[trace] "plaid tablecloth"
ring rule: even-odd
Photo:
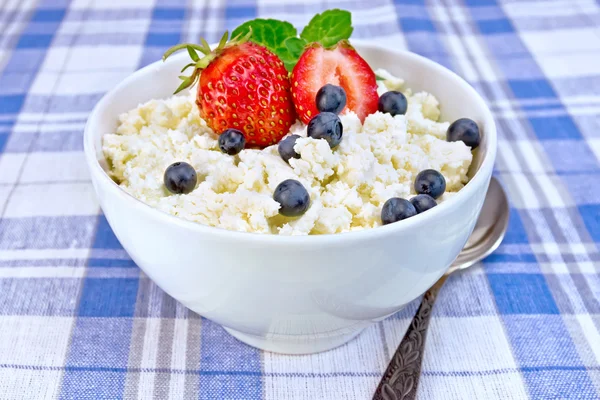
[[[82,131],[88,114],[103,93],[141,66],[157,60],[167,46],[204,36],[209,42],[217,40],[224,29],[256,16],[284,18],[302,27],[316,11],[339,6],[354,11],[355,37],[369,38],[396,48],[407,48],[450,67],[471,82],[493,108],[499,128],[499,151],[495,173],[509,193],[513,213],[505,243],[479,267],[451,278],[441,293],[432,322],[419,394],[424,399],[600,399],[600,5],[592,0],[535,1],[499,0],[298,1],[136,0],[0,0],[0,399],[122,399],[368,399],[416,308],[416,303],[360,335],[356,340],[336,350],[313,356],[284,356],[261,352],[231,339],[219,326],[189,311],[161,291],[131,261],[114,236],[97,204],[82,153]]]

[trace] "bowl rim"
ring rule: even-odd
[[[491,112],[483,98],[472,86],[456,73],[432,60],[407,50],[391,49],[368,40],[352,39],[352,44],[359,48],[370,48],[374,50],[399,54],[418,64],[428,64],[435,72],[455,81],[481,105],[484,112],[484,129],[488,146],[481,165],[466,185],[452,197],[425,213],[391,224],[348,232],[311,235],[284,235],[237,231],[206,225],[178,217],[159,210],[132,196],[111,179],[96,157],[93,132],[101,110],[121,88],[136,80],[140,75],[151,73],[164,62],[159,60],[135,71],[103,95],[89,115],[84,130],[84,153],[92,179],[95,175],[97,184],[103,185],[113,194],[121,197],[128,204],[165,223],[171,224],[194,232],[249,242],[264,243],[275,243],[313,246],[335,244],[340,242],[359,241],[377,238],[413,228],[416,225],[432,222],[467,198],[472,196],[491,177],[497,150],[497,135],[495,122]],[[165,62],[176,62],[187,55],[181,52]]]

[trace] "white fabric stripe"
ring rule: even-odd
[[[388,361],[385,356],[378,327],[370,326],[354,339],[346,344],[343,351],[330,351],[312,355],[291,357],[284,355],[266,352],[263,355],[265,373],[301,373],[309,371],[316,374],[338,372],[369,372],[378,373],[383,371]]]
[[[208,13],[204,21],[204,30],[207,35],[213,34],[215,32],[223,32],[225,29],[225,24],[224,11],[227,4],[227,0],[207,0],[207,6],[206,10]],[[217,36],[220,36],[214,38],[215,41],[220,39],[221,33]]]
[[[117,10],[121,8],[127,9],[148,10],[153,8],[155,4],[155,0],[137,0],[115,1],[101,1],[97,0],[93,2],[91,6],[88,0],[72,0],[69,9],[88,9],[92,8],[96,10],[108,9],[111,10]]]
[[[524,106],[526,107],[537,106],[549,106],[553,105],[557,106],[561,105],[574,106],[583,105],[583,106],[600,104],[600,96],[578,95],[571,95],[558,98],[536,98],[515,100],[505,99],[497,99],[493,100],[489,103],[492,108],[506,108],[511,109]]]
[[[156,361],[157,357],[161,318],[146,318],[146,327],[143,340],[144,345],[140,364],[140,368],[155,368]],[[138,386],[138,399],[149,399],[153,398],[155,374],[154,372],[146,372],[140,374],[140,380]]]
[[[19,172],[26,158],[26,153],[20,153],[16,154],[14,153],[4,153],[0,155],[0,183],[4,183],[13,184],[17,181]]]
[[[4,209],[5,205],[8,200],[8,198],[12,189],[12,187],[5,186],[5,184],[0,184],[0,210]]]
[[[26,370],[14,368],[2,368],[0,371],[0,382],[2,382],[0,389],[3,400],[42,399],[58,399],[60,396],[63,371],[59,370]]]
[[[421,377],[421,382],[419,387],[418,396],[419,399],[461,400],[469,399],[504,400],[527,400],[531,399],[524,384],[523,377],[520,371],[507,371],[496,376],[453,376],[449,377],[432,375],[425,375]]]
[[[540,209],[541,203],[532,187],[527,176],[521,173],[514,172],[511,177],[515,184],[511,185],[507,185],[506,189],[509,193],[509,196],[519,209]],[[518,191],[518,194],[513,191]]]
[[[18,123],[37,123],[43,120],[44,123],[50,123],[58,121],[75,120],[79,120],[85,123],[89,114],[88,112],[70,113],[43,113],[39,112],[33,113],[27,112],[19,113],[18,119]],[[0,121],[10,120],[14,119],[6,115],[0,115]]]
[[[96,69],[114,68],[116,67],[133,71],[137,69],[140,56],[143,50],[143,46],[130,45],[124,46],[100,45],[90,46],[92,45],[81,45],[69,47],[69,56],[67,61],[64,66],[65,73],[69,73],[75,70],[84,70],[85,65],[94,65]],[[105,56],[108,54],[112,55],[109,57]]]
[[[103,93],[111,89],[128,76],[133,71],[120,69],[120,70],[111,71],[101,70],[93,72],[89,71],[82,71],[80,72],[72,71],[68,73],[42,72],[38,73],[37,77],[29,91],[31,95],[46,95],[73,96]],[[49,88],[47,83],[56,80],[56,84],[54,88]],[[85,81],[85,86],[80,83]]]
[[[8,267],[0,268],[0,278],[76,278],[82,278],[85,274],[85,267],[56,266],[50,267],[34,267],[21,266],[17,267]]]
[[[595,116],[600,114],[600,106],[580,106],[576,107],[569,107],[568,111],[562,108],[535,110],[498,110],[494,112],[494,116],[508,119],[523,118],[530,118],[528,117],[538,118],[558,116],[565,116],[567,113],[573,116]]]
[[[598,364],[600,364],[600,334],[591,318],[588,314],[579,314],[575,316],[577,320],[581,327],[582,332],[585,336]]]
[[[586,53],[581,51],[580,53],[571,53],[566,60],[564,54],[544,55],[537,55],[533,53],[540,67],[546,76],[551,79],[556,78],[583,77],[588,76],[598,76],[598,70],[596,66],[598,63],[598,57],[597,52]]]
[[[600,162],[600,138],[592,138],[594,139],[589,139],[587,142],[589,146],[595,155],[598,161]]]
[[[122,19],[117,17],[114,19],[92,20],[86,20],[83,29],[80,29],[79,25],[81,20],[73,20],[63,22],[57,32],[61,35],[90,35],[107,34],[106,24],[111,23],[110,32],[112,34],[125,34],[146,33],[148,29],[147,23],[147,19],[137,19],[133,18],[127,19]]]
[[[52,185],[37,185],[17,186],[14,190],[5,208],[4,217],[9,218],[13,218],[43,216],[55,217],[68,215],[69,216],[90,216],[97,215],[100,209],[98,201],[93,187],[90,181],[85,183],[56,183]]]
[[[83,168],[86,164],[85,156],[83,152],[75,151],[77,152],[53,152],[31,153],[28,158],[20,179],[22,183],[40,182],[41,183],[49,181],[84,181],[90,179],[88,168]]]
[[[600,48],[600,41],[595,35],[593,31],[588,28],[575,28],[571,27],[568,29],[561,29],[551,30],[522,32],[520,36],[522,40],[533,54],[542,55],[549,53],[560,53],[577,51],[588,52],[597,52]]]
[[[579,15],[583,12],[590,13],[594,13],[593,0],[570,0],[566,2],[563,0],[545,0],[540,2],[522,1],[516,1],[503,4],[503,7],[509,17],[516,18],[546,17],[567,16],[572,16]]]
[[[75,317],[47,316],[7,315],[0,315],[0,364],[18,364],[63,367],[66,353],[68,349],[71,327]],[[0,384],[0,389],[4,388]]]
[[[187,339],[188,321],[187,319],[183,319],[179,315],[174,321],[174,326],[172,348],[171,368],[175,370],[186,370],[186,365]],[[182,374],[171,374],[170,381],[169,396],[173,399],[183,398],[185,391],[185,376]]]
[[[376,376],[345,376],[321,378],[305,377],[282,377],[266,376],[262,378],[264,395],[264,400],[362,400],[371,398],[380,378]]]
[[[506,140],[498,140],[498,153],[497,162],[501,171],[513,171],[522,172],[521,164],[517,159],[514,151],[514,147],[513,143]],[[512,178],[512,176],[509,177]]]
[[[85,277],[102,278],[135,278],[139,277],[139,270],[136,268],[98,267],[87,268],[82,266],[78,267],[66,266],[53,266],[49,267],[33,266],[20,266],[18,267],[0,267],[0,279],[13,278],[81,278]]]
[[[537,181],[538,185],[544,193],[546,202],[545,203],[546,207],[559,208],[564,208],[565,206],[569,206],[573,204],[570,197],[567,194],[561,195],[561,192],[565,193],[565,187],[557,187],[557,185],[562,185],[562,184],[557,177],[551,177],[545,174],[536,175],[535,180]]]
[[[186,23],[183,40],[188,43],[196,41],[201,36],[203,21],[206,15],[207,11],[207,6],[206,4],[207,0],[188,0],[189,8],[194,11],[195,14],[193,18],[189,18],[185,21]]]
[[[119,259],[128,260],[129,257],[125,251],[121,249],[90,249],[86,248],[82,249],[78,248],[70,248],[68,249],[31,249],[9,250],[0,250],[0,260],[28,260],[51,259],[85,259],[89,258],[110,259]]]
[[[592,252],[597,252],[596,245],[592,242],[588,243],[578,242],[580,243],[564,244],[556,244],[556,247],[551,252],[547,252],[548,255],[570,254],[581,255],[586,255]],[[541,245],[537,243],[528,244],[534,252],[547,251],[547,249],[543,250]]]
[[[0,260],[28,260],[45,259],[68,258],[88,258],[90,253],[90,249],[31,249],[9,250],[0,250]]]
[[[54,132],[75,131],[82,131],[85,127],[85,122],[74,122],[46,124],[45,122],[39,121],[34,124],[15,124],[12,128],[12,132],[20,132],[24,133],[33,132],[38,132],[41,134]],[[40,123],[44,125],[39,126]]]
[[[526,140],[515,142],[515,149],[521,153],[521,158],[524,159],[528,167],[528,172],[537,173],[541,173],[551,171],[551,165],[547,162],[543,162],[538,155],[544,155],[542,150],[538,149],[541,145],[537,142]]]
[[[600,263],[588,262],[564,263],[566,262],[541,262],[537,264],[539,267],[539,271],[537,269],[533,268],[531,263],[512,261],[511,262],[493,263],[487,263],[485,267],[487,272],[498,273],[538,274],[541,270],[542,273],[558,275],[577,273],[586,274],[598,274],[600,271]]]

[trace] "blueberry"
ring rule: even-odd
[[[343,131],[343,127],[340,119],[336,114],[329,112],[323,112],[318,114],[310,120],[307,129],[308,136],[317,139],[324,139],[330,144],[330,148],[334,148],[341,142]]]
[[[185,194],[189,193],[195,189],[197,181],[197,176],[196,172],[192,166],[185,162],[175,162],[166,169],[164,175],[164,185],[171,193],[178,194]]]
[[[446,138],[448,142],[462,141],[473,149],[478,147],[481,138],[479,128],[475,121],[467,118],[462,118],[453,122],[448,128]]]
[[[434,207],[438,204],[435,199],[429,195],[425,194],[419,194],[410,199],[410,201],[416,209],[417,213],[421,213]]]
[[[285,216],[292,217],[299,216],[305,213],[310,204],[310,198],[308,192],[301,183],[296,180],[288,179],[279,184],[275,190],[273,197],[274,200],[280,204],[279,213]]]
[[[411,202],[405,199],[394,197],[396,198],[391,198],[385,202],[382,208],[381,213],[381,220],[384,225],[396,222],[413,216],[417,214],[417,212],[415,208]]]
[[[278,147],[278,151],[282,159],[287,162],[292,158],[300,159],[298,158],[302,157],[293,149],[297,139],[301,137],[298,135],[292,135],[285,138],[279,142]]]
[[[220,134],[218,141],[219,147],[222,152],[231,155],[235,155],[239,153],[245,146],[246,141],[244,136],[242,132],[238,130],[234,129],[227,129]]]
[[[321,112],[330,112],[338,114],[344,109],[347,100],[345,90],[341,87],[330,84],[326,84],[318,90],[316,97],[316,105],[317,109]]]
[[[408,105],[406,97],[400,92],[396,91],[389,91],[380,96],[378,104],[378,109],[380,112],[387,113],[391,114],[392,116],[399,115],[403,115],[406,113]]]
[[[425,194],[429,195],[435,199],[439,198],[444,192],[446,187],[445,179],[441,173],[435,170],[431,169],[427,169],[422,171],[418,174],[414,183],[414,188],[417,194]]]

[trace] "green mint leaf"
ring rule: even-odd
[[[288,37],[284,42],[284,46],[285,48],[279,51],[278,55],[284,64],[287,70],[291,72],[296,64],[299,58],[303,52],[305,47],[307,43],[302,39],[295,37]]]
[[[238,27],[233,31],[231,36],[234,37],[247,34],[251,27],[252,31],[252,35],[250,40],[265,47],[280,57],[280,52],[286,50],[284,42],[287,38],[297,36],[296,28],[288,22],[271,19],[253,19],[255,20],[248,21]]]
[[[299,56],[291,53],[285,45],[285,41],[290,38],[294,38],[298,35],[296,28],[288,22],[271,19],[254,19],[243,24],[236,28],[232,33],[232,38],[241,35],[246,35],[252,28],[252,34],[250,40],[265,47],[277,55],[282,61],[287,69],[291,71]]]
[[[297,58],[299,58],[301,54],[302,54],[307,43],[305,40],[297,37],[290,37],[285,40],[284,44],[289,53],[293,56]]]
[[[340,40],[349,39],[353,31],[351,23],[351,13],[347,11],[338,9],[332,9],[319,14],[315,15],[301,33],[300,38],[304,39],[307,43],[318,42],[327,48],[336,45]]]
[[[285,68],[290,72],[292,71],[298,60],[298,58],[297,57],[293,57],[287,50],[282,50],[278,55],[278,56],[284,64]]]
[[[347,10],[333,9],[314,16],[298,38],[296,28],[288,22],[271,19],[254,19],[239,26],[232,32],[231,37],[235,38],[250,34],[250,40],[265,47],[277,55],[282,61],[288,71],[292,70],[308,43],[318,42],[327,48],[335,45],[341,40],[347,39],[351,36],[353,29],[351,25],[351,14]]]

